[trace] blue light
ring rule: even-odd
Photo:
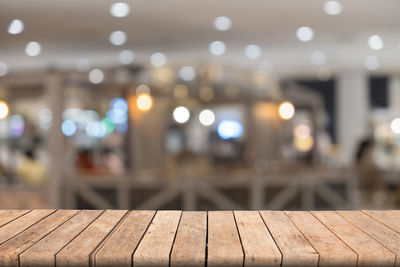
[[[115,109],[120,110],[126,113],[128,110],[128,105],[125,99],[121,98],[113,98],[110,103],[110,105],[111,109]]]
[[[121,109],[110,109],[106,114],[106,118],[108,118],[112,123],[117,124],[121,124],[126,122],[128,118],[128,116],[126,112]]]
[[[115,128],[116,132],[120,133],[124,133],[127,132],[128,128],[128,123],[126,122],[122,124],[119,124],[115,125]]]
[[[218,125],[217,131],[220,138],[224,139],[239,138],[243,133],[243,127],[238,121],[232,120],[222,120]]]
[[[65,136],[73,136],[76,132],[77,128],[75,123],[71,120],[65,120],[62,124],[62,131]]]

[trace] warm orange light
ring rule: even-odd
[[[139,110],[143,111],[147,111],[151,109],[153,104],[153,102],[152,97],[148,94],[145,93],[138,96],[137,99],[136,103]]]
[[[9,109],[7,103],[4,101],[0,101],[0,119],[3,119],[7,117],[9,112]]]
[[[307,136],[309,137],[295,137],[294,144],[297,150],[302,152],[306,152],[311,150],[314,144],[314,140],[313,140],[312,136]]]

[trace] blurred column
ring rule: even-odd
[[[46,92],[52,114],[52,126],[49,132],[48,139],[48,148],[49,162],[48,177],[49,185],[50,203],[52,208],[61,208],[62,204],[62,185],[63,167],[62,169],[63,161],[63,152],[64,148],[63,141],[64,141],[61,129],[62,119],[63,105],[62,76],[53,73],[48,76],[46,84]]]
[[[153,107],[148,111],[140,111],[131,104],[129,109],[134,111],[131,113],[129,134],[130,142],[130,166],[132,166],[135,171],[146,170],[156,171],[163,167],[165,151],[165,134],[167,125],[166,120],[170,114],[167,113],[167,103],[165,99],[154,97],[153,100]]]
[[[337,120],[337,132],[339,148],[339,159],[342,164],[349,165],[354,162],[355,153],[358,145],[361,139],[366,137],[368,133],[367,122],[368,122],[369,100],[367,77],[366,73],[362,70],[348,70],[339,74],[338,78],[336,94]]]
[[[390,78],[389,89],[389,106],[391,110],[396,112],[400,111],[400,76],[393,76]]]

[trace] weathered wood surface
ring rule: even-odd
[[[189,267],[198,266],[327,266],[400,266],[400,211],[285,211],[221,211],[199,212],[164,211],[76,210],[0,210],[0,266],[94,266],[185,266]]]

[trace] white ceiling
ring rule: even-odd
[[[271,62],[276,73],[295,75],[314,73],[317,68],[310,62],[310,55],[315,49],[326,52],[327,59],[325,66],[335,71],[339,71],[351,68],[363,68],[364,59],[370,55],[378,56],[381,66],[380,71],[397,72],[400,68],[400,0],[340,0],[344,8],[343,13],[337,16],[329,16],[323,12],[323,0],[147,0],[127,1],[132,9],[130,15],[124,18],[115,18],[110,15],[109,8],[114,1],[104,0],[0,0],[0,60],[8,64],[11,72],[24,69],[37,69],[52,66],[67,68],[75,66],[77,59],[88,58],[93,64],[101,67],[118,65],[118,53],[123,49],[132,49],[136,54],[136,62],[148,64],[150,55],[157,51],[165,52],[169,61],[178,64],[218,63],[254,68],[264,61]],[[295,34],[297,27],[306,25],[315,29],[315,39],[307,44],[298,41]],[[122,47],[112,46],[107,39],[113,30],[124,30],[128,35],[128,42]],[[232,18],[232,28],[226,32],[216,31],[213,27],[213,18],[223,15]],[[215,40],[225,41],[228,51],[221,57],[212,56],[208,51],[208,43]],[[249,60],[244,56],[243,49],[248,43],[257,43],[262,49],[261,59]],[[28,41],[39,41],[42,46],[42,53],[37,57],[27,57],[23,50]],[[19,35],[11,35],[6,32],[11,19],[20,18],[25,24],[25,31]],[[368,48],[367,41],[371,34],[380,34],[385,45],[384,50],[374,51]]]

